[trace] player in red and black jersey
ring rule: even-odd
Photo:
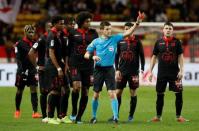
[[[95,29],[91,29],[90,27],[90,23],[92,18],[92,15],[88,12],[80,12],[77,17],[76,20],[77,26],[78,24],[78,29],[71,29],[69,32],[69,66],[72,79],[73,83],[72,98],[72,111],[71,120],[78,122],[76,123],[81,123],[81,118],[85,110],[88,100],[88,90],[92,82],[92,77],[94,65],[94,62],[91,60],[84,59],[84,55],[86,51],[87,46],[92,42],[92,40],[98,37],[98,35]],[[78,113],[77,112],[77,104],[79,96],[80,89],[82,90],[81,92],[81,96]]]
[[[176,117],[178,122],[183,122],[188,121],[182,117],[181,116],[181,112],[183,103],[182,92],[182,82],[184,66],[183,58],[183,54],[182,43],[178,39],[173,36],[173,24],[169,22],[165,22],[163,29],[163,32],[164,36],[156,42],[154,47],[153,54],[150,64],[150,70],[151,74],[149,77],[150,82],[152,79],[152,71],[154,66],[156,62],[157,59],[158,61],[158,71],[156,87],[157,96],[156,105],[156,117],[154,117],[151,121],[155,122],[157,121],[161,121],[162,112],[164,103],[164,93],[168,82],[169,84],[169,90],[174,91],[176,96],[176,102],[175,100],[176,110]]]
[[[52,26],[52,24],[51,22],[47,22],[46,25],[46,32],[41,36],[40,37],[36,43],[34,43],[34,44],[30,50],[28,55],[30,60],[35,67],[37,67],[39,78],[40,96],[40,105],[42,113],[42,122],[47,122],[48,120],[46,110],[47,112],[47,96],[49,92],[49,87],[46,86],[45,70],[46,52],[46,48],[48,32],[49,32]],[[38,54],[38,60],[36,63],[36,57]]]
[[[22,40],[18,41],[15,46],[15,50],[17,63],[17,68],[16,81],[15,86],[17,87],[17,91],[15,99],[16,109],[14,118],[19,118],[20,116],[20,106],[22,98],[23,90],[24,92],[24,87],[26,86],[30,87],[31,95],[31,100],[33,111],[32,117],[35,118],[40,118],[41,116],[37,111],[38,103],[37,92],[37,88],[36,72],[37,74],[36,69],[33,64],[32,64],[28,58],[28,53],[32,46],[34,42],[33,39],[34,39],[35,29],[32,25],[26,25],[24,28],[24,33],[25,35]]]
[[[45,77],[48,79],[46,85],[46,86],[50,88],[50,91],[48,99],[48,123],[53,124],[57,124],[61,123],[59,122],[54,119],[53,120],[54,115],[55,107],[57,108],[57,113],[59,118],[60,116],[60,99],[62,88],[66,85],[68,85],[68,82],[66,77],[64,74],[64,68],[65,66],[63,58],[63,53],[64,55],[63,49],[66,48],[61,39],[61,33],[63,29],[64,25],[64,19],[60,16],[54,16],[52,20],[52,24],[53,26],[48,34],[47,41],[47,60],[45,66],[45,73],[46,73],[48,77]]]
[[[141,62],[141,72],[145,71],[144,70],[145,61],[143,47],[141,42],[136,36],[132,35],[119,42],[117,50],[116,58],[115,62],[116,72],[116,83],[117,91],[116,89],[117,94],[118,104],[118,112],[121,104],[121,97],[123,90],[126,86],[127,82],[128,82],[130,89],[131,98],[130,105],[130,110],[129,114],[128,121],[132,121],[136,106],[137,102],[137,97],[136,90],[139,86],[139,74],[140,60]],[[134,25],[128,21],[124,26],[124,31],[126,31]]]

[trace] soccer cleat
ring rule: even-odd
[[[74,116],[70,115],[70,120],[74,122],[76,120],[76,116]]]
[[[56,124],[56,125],[60,124],[60,122],[53,118],[48,118],[48,124]]]
[[[186,119],[181,116],[177,118],[177,122],[181,122],[181,123],[185,122],[189,122],[190,121]]]
[[[41,118],[43,116],[37,112],[35,112],[32,114],[32,118]]]
[[[160,118],[156,116],[157,117],[155,117],[148,121],[149,122],[158,122],[162,121],[161,116]]]
[[[46,117],[42,119],[43,124],[44,123],[48,123],[48,118]]]
[[[97,120],[94,116],[90,121],[91,124],[93,124],[97,123]]]
[[[128,117],[128,122],[131,122],[135,119],[131,116]]]
[[[64,123],[69,124],[73,122],[66,116],[60,120],[62,121],[60,122]]]
[[[118,119],[116,117],[113,121],[113,123],[118,124]]]
[[[14,114],[14,118],[19,118],[21,114],[19,110],[16,110]]]

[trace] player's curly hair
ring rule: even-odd
[[[25,25],[24,29],[24,33],[26,33],[26,34],[30,32],[35,32],[35,27],[32,25]]]
[[[86,11],[83,11],[79,13],[76,18],[76,22],[79,28],[81,28],[86,19],[90,18],[91,20],[92,18],[92,14],[90,12]]]

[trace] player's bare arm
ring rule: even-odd
[[[124,33],[123,34],[124,37],[128,37],[129,36],[135,31],[136,27],[140,26],[139,25],[143,20],[145,16],[144,12],[141,13],[140,10],[138,14],[137,20],[131,28]]]
[[[56,59],[54,49],[49,49],[49,53],[50,59],[51,59],[53,64],[56,68],[58,72],[58,76],[61,77],[63,77],[63,72]]]
[[[179,81],[180,80],[183,78],[184,68],[184,59],[183,54],[181,54],[178,56],[178,60],[179,70],[180,68],[177,78],[178,76]]]
[[[153,76],[152,72],[154,67],[156,63],[157,57],[156,55],[153,55],[150,62],[150,66],[149,70],[150,72],[149,81],[152,82],[152,76]]]

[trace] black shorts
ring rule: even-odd
[[[33,87],[37,87],[38,83],[37,85],[38,82],[36,78],[36,74],[30,74],[26,75],[23,73],[17,73],[16,76],[15,86],[18,88],[24,88],[26,86],[31,87],[29,86]]]
[[[75,67],[70,67],[70,73],[72,82],[73,81],[81,81],[82,82],[82,86],[85,87],[90,87],[92,84],[92,80],[93,72],[90,70],[82,70]]]
[[[41,70],[38,72],[39,80],[40,93],[41,92],[48,92],[49,91],[49,87],[47,86],[46,85],[47,82],[46,81],[45,74],[46,76],[45,71]]]
[[[46,75],[45,79],[46,83],[47,88],[48,86],[49,91],[55,90],[59,92],[61,92],[61,87],[64,86],[64,79],[62,79],[58,77],[58,73],[55,67],[47,67],[45,71]]]
[[[156,90],[158,93],[162,93],[165,92],[167,84],[168,82],[169,84],[169,90],[175,92],[182,92],[183,90],[182,82],[181,80],[177,80],[179,79],[175,76],[170,77],[172,76],[167,77],[169,76],[165,76],[163,77],[157,77]]]
[[[108,90],[113,90],[117,89],[115,87],[115,68],[114,70],[113,66],[109,67],[100,67],[96,66],[94,70],[94,85],[93,89],[95,92],[99,92],[103,90],[102,89],[104,82],[105,82],[107,89]]]
[[[129,85],[130,90],[131,89],[135,89],[139,87],[139,75],[126,75],[122,76],[122,78],[120,82],[116,82],[116,88],[119,89],[124,89],[126,87],[127,81]]]

